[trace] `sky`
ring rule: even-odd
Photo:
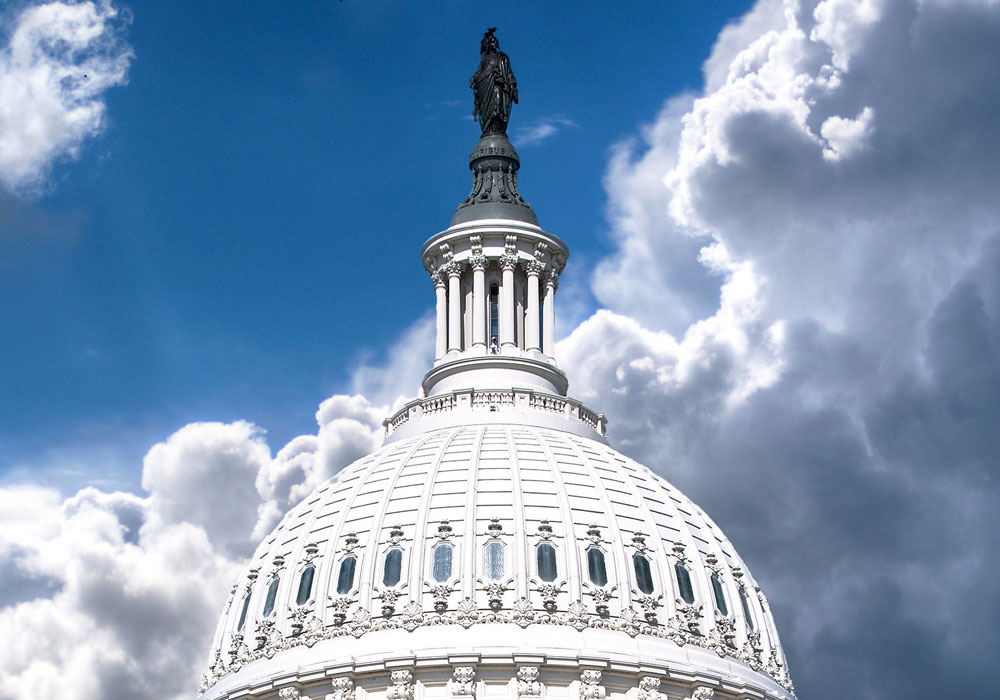
[[[572,254],[557,297],[557,360],[570,377],[570,394],[609,416],[610,443],[671,481],[708,512],[734,543],[770,599],[799,698],[994,697],[992,674],[1000,647],[1000,564],[989,535],[1000,530],[1000,169],[1000,3],[983,0],[823,0],[691,3],[367,3],[346,1],[297,3],[7,2],[0,10],[0,423],[0,698],[188,698],[195,692],[217,615],[246,556],[286,509],[381,440],[381,422],[392,406],[415,394],[433,350],[433,289],[418,259],[421,242],[444,228],[471,183],[465,160],[477,138],[468,86],[483,29],[494,25],[520,84],[509,132],[522,158],[519,188],[545,228],[568,242]]]

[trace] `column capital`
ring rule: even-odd
[[[430,273],[430,277],[435,288],[440,287],[445,287],[447,283],[447,276],[442,269],[439,267],[433,269]]]
[[[518,258],[516,254],[506,253],[499,258],[499,264],[503,270],[512,270],[518,265]]]
[[[473,270],[484,271],[488,261],[486,257],[480,253],[474,254],[470,257],[469,262]]]
[[[537,260],[527,260],[521,263],[521,265],[526,274],[530,276],[539,276],[544,269],[544,265]]]
[[[450,261],[440,266],[439,270],[449,277],[459,277],[464,267],[464,264],[456,260],[450,260]]]

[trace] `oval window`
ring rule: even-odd
[[[445,544],[439,544],[433,549],[432,574],[433,578],[439,582],[445,582],[451,577],[452,567],[452,549],[451,545]]]
[[[556,557],[555,547],[551,544],[544,542],[538,545],[536,554],[538,575],[543,581],[550,582],[555,580],[557,574]]]
[[[303,605],[309,600],[315,572],[315,566],[309,563],[302,572],[298,589],[296,600],[297,605]]]
[[[495,540],[487,543],[484,549],[484,568],[486,577],[495,581],[501,579],[504,574],[504,544],[499,541]]]
[[[693,604],[695,599],[692,584],[688,570],[679,562],[674,565],[677,582],[681,598],[688,604]]]
[[[242,631],[246,620],[251,597],[251,590],[248,589],[244,597],[241,611],[237,627],[237,631]]]
[[[652,594],[654,587],[651,572],[650,562],[646,557],[640,554],[636,554],[633,558],[634,568],[638,587],[641,592],[645,594]]]
[[[356,556],[350,555],[342,559],[339,571],[336,592],[342,596],[348,593],[352,590],[356,563]]]
[[[740,589],[740,596],[743,610],[748,626],[751,631],[756,631],[755,621],[750,609],[749,601],[747,595],[746,589],[741,586]]]
[[[267,590],[263,612],[263,616],[266,617],[270,616],[274,608],[276,596],[279,584],[279,578],[275,577],[271,581]]]
[[[388,587],[395,586],[399,583],[401,575],[402,553],[401,549],[391,549],[386,553],[384,564],[383,585]]]
[[[590,580],[594,585],[604,587],[607,583],[607,577],[605,557],[603,552],[596,547],[592,547],[587,550],[588,571]]]
[[[728,607],[722,583],[717,574],[713,573],[711,577],[711,581],[716,602],[717,608],[722,615],[727,616],[729,615]]]

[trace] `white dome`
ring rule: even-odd
[[[668,696],[681,697],[699,685],[743,697],[792,698],[785,661],[765,598],[727,538],[703,511],[662,478],[595,439],[564,430],[498,421],[491,424],[447,426],[397,440],[349,466],[291,510],[259,547],[219,621],[203,698],[256,696],[289,688],[281,697],[331,697],[351,686],[395,700],[412,700],[415,686],[427,698],[443,683],[489,683],[490,673],[498,674],[496,683],[525,698],[523,682],[540,682],[554,696],[594,686],[599,697],[638,688],[643,700],[664,681]],[[356,565],[348,581],[346,557],[353,557]],[[393,558],[399,560],[399,581],[394,583]]]

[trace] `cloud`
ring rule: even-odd
[[[612,442],[678,484],[719,522],[749,563],[772,602],[801,697],[928,697],[948,693],[987,697],[991,650],[1000,646],[997,622],[1000,595],[997,558],[981,534],[1000,528],[996,426],[1000,421],[1000,224],[997,119],[1000,106],[1000,5],[969,2],[828,2],[762,3],[723,32],[705,66],[706,92],[672,99],[637,139],[620,145],[608,169],[609,219],[618,249],[594,273],[594,292],[608,308],[580,325],[557,349],[577,392],[609,416]]]
[[[122,18],[107,0],[96,2],[69,3],[55,2],[27,7],[9,17],[9,24],[1,32],[10,39],[0,52],[0,180],[8,189],[24,194],[34,194],[43,188],[52,164],[60,158],[77,158],[84,141],[99,134],[106,125],[106,106],[102,96],[108,89],[125,83],[128,69],[134,54],[121,37]]]
[[[195,691],[218,615],[248,551],[290,506],[349,462],[375,449],[381,437],[381,411],[359,396],[333,396],[318,407],[318,434],[297,437],[272,457],[261,430],[248,422],[188,424],[150,449],[143,462],[143,495],[86,488],[66,499],[52,489],[30,486],[0,487],[0,634],[0,698],[62,697],[67,699],[190,698]]]
[[[512,141],[518,146],[530,146],[540,144],[556,135],[559,131],[572,128],[578,128],[576,122],[568,118],[557,116],[550,116],[538,119],[532,123],[518,129],[512,136]]]

